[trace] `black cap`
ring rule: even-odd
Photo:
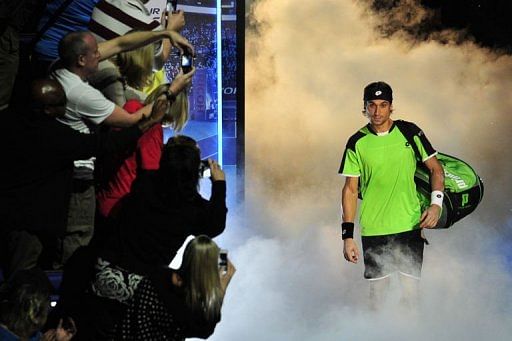
[[[364,101],[369,101],[377,99],[386,100],[391,103],[393,99],[392,94],[392,90],[390,86],[386,83],[382,81],[377,81],[379,82],[374,82],[367,85],[364,89]]]

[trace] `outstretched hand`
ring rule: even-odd
[[[189,71],[185,75],[181,69],[172,82],[169,88],[172,92],[176,95],[189,85],[191,84],[193,76],[195,72],[195,67],[191,67],[193,68]]]

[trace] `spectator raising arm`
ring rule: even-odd
[[[98,48],[100,56],[100,60],[105,60],[121,52],[135,49],[150,43],[153,43],[162,39],[170,39],[172,45],[181,50],[186,49],[190,50],[192,54],[194,50],[191,44],[183,37],[178,33],[174,31],[162,30],[164,31],[144,31],[134,32],[109,40],[99,43]]]

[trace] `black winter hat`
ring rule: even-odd
[[[374,82],[367,85],[364,89],[364,97],[363,99],[365,102],[377,99],[386,100],[391,103],[393,99],[392,94],[392,88],[386,83],[382,81],[377,81],[379,82]]]

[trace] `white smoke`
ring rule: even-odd
[[[220,245],[230,248],[230,256],[238,270],[228,291],[222,318],[212,340],[509,340],[512,334],[512,275],[505,259],[506,243],[511,241],[511,160],[510,143],[512,96],[512,58],[480,47],[471,42],[456,44],[458,33],[444,31],[442,44],[433,39],[419,40],[395,27],[383,38],[382,29],[392,14],[393,26],[401,16],[397,8],[390,13],[370,11],[367,1],[331,0],[315,1],[262,0],[247,4],[250,25],[246,32],[246,214],[245,221],[231,221]],[[426,247],[421,286],[422,303],[414,310],[403,310],[392,296],[382,312],[368,310],[367,284],[362,277],[363,264],[351,265],[343,259],[339,225],[342,178],[336,174],[347,138],[367,122],[361,114],[363,86],[374,80],[386,80],[394,89],[394,117],[412,121],[421,126],[436,149],[458,156],[472,164],[482,177],[486,187],[484,199],[477,211],[448,230],[428,231],[427,236],[432,245]],[[414,14],[418,1],[406,1],[406,9]],[[423,18],[429,13],[419,12],[406,18]],[[391,294],[397,296],[399,291],[395,282]]]

